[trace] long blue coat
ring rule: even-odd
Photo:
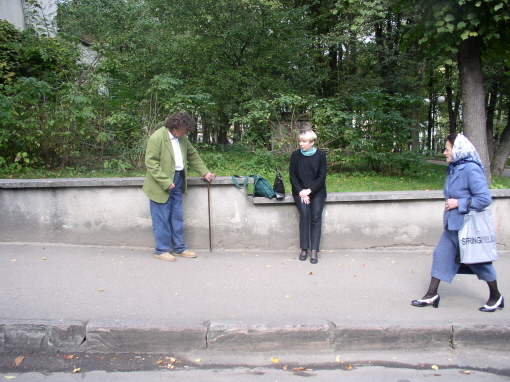
[[[479,211],[483,210],[491,204],[491,197],[484,173],[480,167],[475,163],[469,162],[470,163],[461,164],[455,167],[453,172],[447,176],[443,192],[446,200],[453,198],[458,200],[458,208],[448,211],[444,210],[443,229],[456,230],[460,230],[463,224],[465,214],[472,210]]]
[[[483,171],[477,164],[468,162],[455,167],[453,172],[447,176],[443,192],[446,200],[453,198],[458,200],[458,208],[444,212],[443,221],[444,231],[434,252],[433,265],[432,264],[431,276],[450,284],[459,270],[459,264],[456,263],[456,257],[459,249],[458,232],[463,224],[465,214],[472,210],[479,211],[484,209],[490,205],[491,201],[491,195]],[[489,281],[494,281],[497,277],[496,272],[492,264],[476,264],[468,266],[471,270],[480,280]]]

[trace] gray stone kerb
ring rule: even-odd
[[[144,177],[126,177],[124,178],[66,178],[44,179],[0,179],[0,189],[33,188],[58,188],[81,187],[125,187],[142,186]],[[366,192],[345,192],[329,193],[325,202],[348,202],[412,200],[443,199],[443,194],[441,190],[417,190],[415,191],[388,191]],[[253,197],[253,204],[281,204],[294,203],[291,193],[287,193],[284,200],[269,199],[262,197]],[[211,187],[224,186],[226,185],[233,186],[234,184],[231,177],[216,177],[211,183]],[[491,194],[493,198],[503,197],[510,197],[510,189],[492,189]],[[190,177],[188,180],[188,185],[197,186],[206,186],[207,182],[203,178],[197,177]],[[249,183],[253,183],[253,179],[249,178]]]
[[[354,322],[315,320],[300,322],[262,322],[256,323],[232,321],[172,323],[157,321],[118,319],[93,319],[88,322],[74,321],[0,320],[0,352],[15,352],[20,351],[46,353],[69,352],[104,353],[143,353],[147,354],[178,353],[194,351],[245,352],[290,351],[363,351],[445,349],[453,347],[458,349],[473,348],[502,351],[510,351],[510,329],[506,322],[486,324],[470,324],[435,321],[365,322]]]

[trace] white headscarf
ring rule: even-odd
[[[473,144],[462,134],[458,133],[453,145],[452,152],[452,160],[448,168],[447,173],[450,173],[454,167],[460,164],[471,162],[478,164],[483,170],[483,166],[480,158]]]

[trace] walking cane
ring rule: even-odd
[[[209,232],[209,247],[211,253],[212,251],[212,241],[211,222],[211,210],[210,191],[210,184],[212,180],[211,178],[211,181],[207,182],[208,202],[208,212]]]

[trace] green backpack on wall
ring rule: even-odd
[[[272,186],[266,179],[259,175],[250,175],[245,177],[243,186],[241,187],[238,182],[236,178],[243,178],[240,176],[232,175],[232,180],[239,190],[243,187],[247,187],[249,177],[254,179],[254,187],[253,196],[266,197],[270,199],[274,198],[276,196]]]

